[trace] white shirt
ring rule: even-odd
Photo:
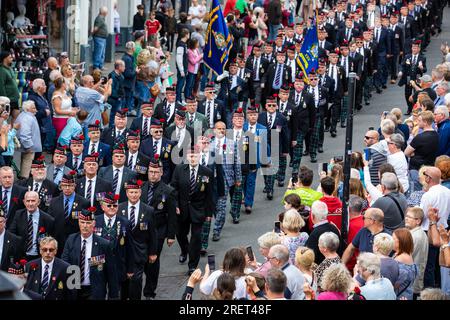
[[[92,154],[91,149],[92,151],[92,145],[94,145],[95,146],[94,153],[97,153],[98,152],[99,142],[93,142],[91,141],[89,146],[88,153],[91,154]]]
[[[191,15],[199,16],[201,12],[201,10],[200,12],[201,6],[199,5],[195,6],[191,6],[188,11],[188,14]],[[192,18],[191,23],[192,26],[194,26],[201,23],[201,21],[199,18],[195,17],[196,18]]]
[[[0,235],[0,262],[2,258],[2,256],[4,244],[5,231],[3,231]]]
[[[208,165],[209,159],[209,152],[205,151],[201,153],[200,160],[200,164],[204,165],[203,164],[203,158],[205,161],[205,165]]]
[[[260,69],[259,71],[260,65],[261,57],[256,58],[255,56],[254,61],[255,75],[255,79],[253,80],[258,81],[260,80]]]
[[[153,139],[153,142],[152,149],[154,144],[155,144],[156,141],[157,145],[157,152],[155,152],[159,155],[161,154],[162,140],[162,139],[157,140]]]
[[[128,220],[132,221],[131,220],[131,207],[134,206],[135,208],[135,213],[134,226],[137,226],[138,220],[139,210],[140,204],[140,200],[135,204],[131,204],[131,202],[128,202]]]
[[[85,286],[90,285],[90,267],[89,262],[91,258],[92,253],[93,237],[92,235],[85,239],[81,236],[80,238],[81,243],[80,252],[80,254],[83,247],[83,240],[86,240],[86,246],[85,261],[84,260],[85,269],[84,267],[85,273],[85,279],[83,283],[80,284]]]
[[[348,76],[349,68],[349,60],[348,58],[349,56],[344,57],[343,55],[341,62],[341,66],[345,68],[344,69],[346,74],[346,76]],[[344,62],[345,60],[345,64]]]
[[[442,224],[446,229],[448,226],[447,222],[450,211],[450,189],[447,188],[441,185],[435,185],[430,188],[422,197],[420,205],[425,214],[424,219],[422,224],[422,228],[426,231],[428,231],[429,225],[429,221],[426,213],[427,213],[429,207],[437,208],[439,210],[438,214],[439,218],[438,224]]]
[[[85,196],[86,200],[88,196],[88,191],[89,181],[92,180],[91,193],[91,198],[87,200],[89,200],[91,204],[91,206],[93,206],[95,197],[94,198],[95,193],[95,189],[97,176],[93,177],[95,178],[89,179],[90,178],[86,177]]]
[[[39,254],[37,246],[37,242],[36,239],[38,231],[39,224],[40,212],[38,208],[33,214],[32,212],[33,230],[33,242],[31,250],[27,251],[26,254],[29,255],[34,256]],[[28,211],[27,218],[27,226],[30,213]]]
[[[195,171],[195,181],[197,178],[198,173],[199,165],[198,165],[195,167],[189,166],[189,177],[191,176],[192,170],[193,168]]]
[[[274,123],[275,123],[276,116],[276,112],[275,112],[272,114],[271,114],[268,111],[267,114],[267,123],[270,129],[271,128],[272,128]],[[269,121],[269,117],[270,115],[272,116],[272,122]]]
[[[215,288],[217,288],[217,280],[223,272],[222,270],[217,270],[213,272],[212,272],[208,278],[204,281],[202,281],[199,288],[202,293],[206,295],[211,295]],[[241,276],[235,280],[236,285],[236,289],[233,294],[233,297],[237,299],[244,298],[248,297],[247,296],[245,277],[246,276]]]
[[[131,156],[132,160],[132,168],[130,168],[134,171],[136,165],[138,154],[138,150],[137,152],[133,154],[134,153],[129,152],[128,158],[129,156],[128,160],[127,165],[130,159]]]
[[[123,129],[116,129],[116,137],[118,137],[122,135],[125,130],[125,128]]]
[[[180,134],[180,138],[177,145],[179,147],[181,147],[182,143],[184,140],[185,135],[186,131],[186,127],[185,127],[181,129],[180,129],[177,127],[175,131],[176,135],[177,138],[179,134],[179,132],[181,132]]]
[[[124,166],[123,166],[119,168],[114,167],[116,166],[112,166],[113,172],[113,180],[117,170],[119,170],[119,173],[117,186],[115,191],[113,190],[115,193],[116,194],[120,194],[120,189],[122,184],[122,180],[123,174]]]
[[[387,162],[393,166],[395,170],[397,176],[404,190],[404,192],[408,191],[409,187],[409,180],[408,176],[409,176],[408,164],[405,157],[404,153],[400,151],[394,154],[388,154],[387,158]]]
[[[231,79],[230,91],[231,90],[233,90],[237,85],[237,75],[230,75]]]
[[[312,87],[311,85],[310,90],[310,91],[314,96],[315,105],[316,109],[318,107],[319,99],[319,93],[318,86]]]
[[[50,263],[47,264],[42,258],[41,261],[42,270],[41,277],[41,285],[42,285],[44,278],[45,270],[45,266],[47,265],[49,266],[48,271],[48,284],[50,283],[51,277],[54,262],[54,258]]]
[[[114,224],[116,219],[116,215],[115,215],[112,217],[111,218],[109,217],[105,214],[104,217],[104,222],[106,227],[108,226],[110,218],[111,220],[111,228]]]

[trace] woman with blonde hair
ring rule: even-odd
[[[314,271],[317,266],[314,261],[315,261],[315,256],[314,251],[306,247],[300,247],[296,249],[295,258],[295,265],[302,273],[304,277],[306,282],[316,291],[317,285],[316,280],[314,276]]]
[[[340,263],[331,266],[326,270],[323,276],[322,283],[322,287],[323,291],[318,295],[316,300],[347,300],[349,292],[353,285],[353,281],[351,276],[344,264]],[[315,300],[315,294],[312,288],[305,282],[304,289],[306,300]]]
[[[259,249],[260,254],[266,259],[263,263],[259,263],[255,260],[251,262],[251,266],[254,270],[254,271],[266,277],[268,271],[271,267],[270,261],[268,257],[270,248],[275,245],[280,244],[282,239],[277,233],[273,232],[267,232],[259,237],[257,240],[258,241]]]
[[[428,186],[426,182],[426,177],[423,173],[429,168],[431,168],[428,166],[422,166],[419,170],[419,174],[418,176],[420,185],[422,186],[422,189],[420,190],[413,191],[409,196],[407,200],[408,207],[412,207],[419,206],[423,195],[428,191]]]
[[[289,257],[291,262],[295,262],[295,254],[298,247],[305,245],[307,240],[309,236],[306,232],[300,232],[301,228],[306,224],[296,209],[291,209],[285,212],[282,224],[282,228],[285,234],[282,238],[282,244],[286,246],[289,250]]]

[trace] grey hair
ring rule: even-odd
[[[437,106],[434,111],[435,112],[439,112],[444,114],[445,118],[449,118],[450,114],[448,108],[445,106]]]
[[[339,243],[339,238],[335,233],[331,232],[325,232],[319,237],[318,242],[319,247],[325,248],[329,251],[333,252],[337,251],[340,241]]]
[[[10,103],[10,99],[8,97],[4,96],[0,96],[0,104],[8,104]]]
[[[364,206],[364,200],[360,197],[356,195],[350,195],[349,202],[349,209],[354,212],[362,212],[362,210]]]
[[[373,243],[373,247],[377,246],[377,251],[382,254],[382,255],[387,256],[391,253],[394,247],[394,242],[393,238],[390,234],[386,233],[378,233],[374,238]]]
[[[395,124],[392,120],[388,119],[384,119],[381,121],[381,125],[380,125],[382,133],[385,134],[390,135],[394,133],[395,131]]]
[[[397,133],[396,135],[395,133],[390,136],[390,139],[395,145],[398,149],[402,149],[401,148],[404,144],[404,137],[400,134]]]
[[[450,299],[448,295],[445,292],[438,288],[426,288],[420,292],[420,300],[448,300]]]
[[[62,77],[62,75],[60,71],[58,70],[54,70],[50,72],[49,78],[52,82],[56,80],[58,78]]]
[[[311,209],[313,215],[315,219],[315,220],[322,221],[326,220],[328,215],[328,208],[326,204],[324,202],[317,200],[312,204]]]
[[[33,91],[35,91],[35,92],[43,85],[45,85],[45,81],[43,79],[39,78],[38,78],[33,81]]]
[[[30,190],[31,191],[27,191],[24,195],[24,199],[28,196],[33,195],[39,199],[39,195],[38,192]]]
[[[135,42],[131,41],[130,41],[126,43],[125,48],[128,50],[134,49],[135,47]]]
[[[108,13],[108,8],[106,6],[102,6],[99,10],[100,15],[101,14],[104,13]]]
[[[357,261],[358,265],[369,272],[373,277],[379,278],[380,276],[381,262],[380,257],[373,253],[367,252],[363,252],[358,256]]]
[[[273,246],[281,243],[281,239],[279,235],[277,233],[273,232],[268,232],[262,235],[257,239],[258,243],[258,244],[261,248],[265,248],[269,249]]]
[[[46,237],[45,237],[40,240],[40,247],[41,247],[49,243],[54,243],[56,247],[57,250],[58,246],[58,243],[56,239],[50,236]]]
[[[3,166],[1,167],[0,168],[0,172],[9,172],[14,173],[13,168],[9,166]]]
[[[443,88],[445,91],[446,92],[450,91],[449,90],[449,84],[446,82],[442,82],[437,86]]]
[[[31,107],[36,105],[35,104],[34,101],[30,100],[29,100],[22,102],[22,107],[23,111],[24,111],[28,112]]]
[[[381,181],[381,185],[382,185],[387,188],[386,189],[390,191],[394,191],[398,190],[398,180],[397,176],[393,173],[389,172],[385,172],[382,177]]]
[[[283,263],[287,262],[289,259],[289,251],[287,247],[281,244],[276,244],[278,245],[275,245],[270,248],[270,252],[271,256]]]

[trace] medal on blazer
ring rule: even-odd
[[[72,216],[71,214],[72,218],[72,219],[77,220],[78,219],[79,211],[72,211]]]
[[[140,225],[140,230],[144,231],[148,230],[148,223],[146,222],[141,222]]]
[[[119,237],[121,230],[121,226],[120,221],[117,221],[117,237]]]
[[[205,191],[205,185],[202,183],[200,191],[203,192]]]
[[[58,289],[61,290],[64,288],[63,282],[61,281],[59,281],[58,285]]]
[[[245,136],[245,138],[243,142],[243,151],[246,152],[248,150],[249,138],[248,136]]]
[[[165,152],[164,154],[164,158],[167,159],[168,159],[169,155],[168,152]]]
[[[123,246],[125,243],[124,237],[121,237],[120,241],[120,245]]]

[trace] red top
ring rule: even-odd
[[[323,196],[320,200],[326,204],[328,209],[328,213],[327,220],[331,223],[335,224],[335,226],[339,229],[337,230],[341,230],[342,222],[342,202],[336,197]],[[310,215],[309,223],[310,229],[311,230],[313,229],[312,220]]]
[[[147,20],[145,24],[146,24],[148,34],[150,35],[155,34],[157,33],[160,26],[160,22],[159,21],[155,19],[153,22],[149,20]]]
[[[348,239],[347,243],[350,244],[356,235],[364,226],[364,222],[363,215],[359,215],[359,216],[351,218],[350,219],[349,224]],[[355,252],[346,265],[348,269],[352,274],[353,270],[353,269],[356,264],[356,258],[359,254],[359,250],[355,247]]]

